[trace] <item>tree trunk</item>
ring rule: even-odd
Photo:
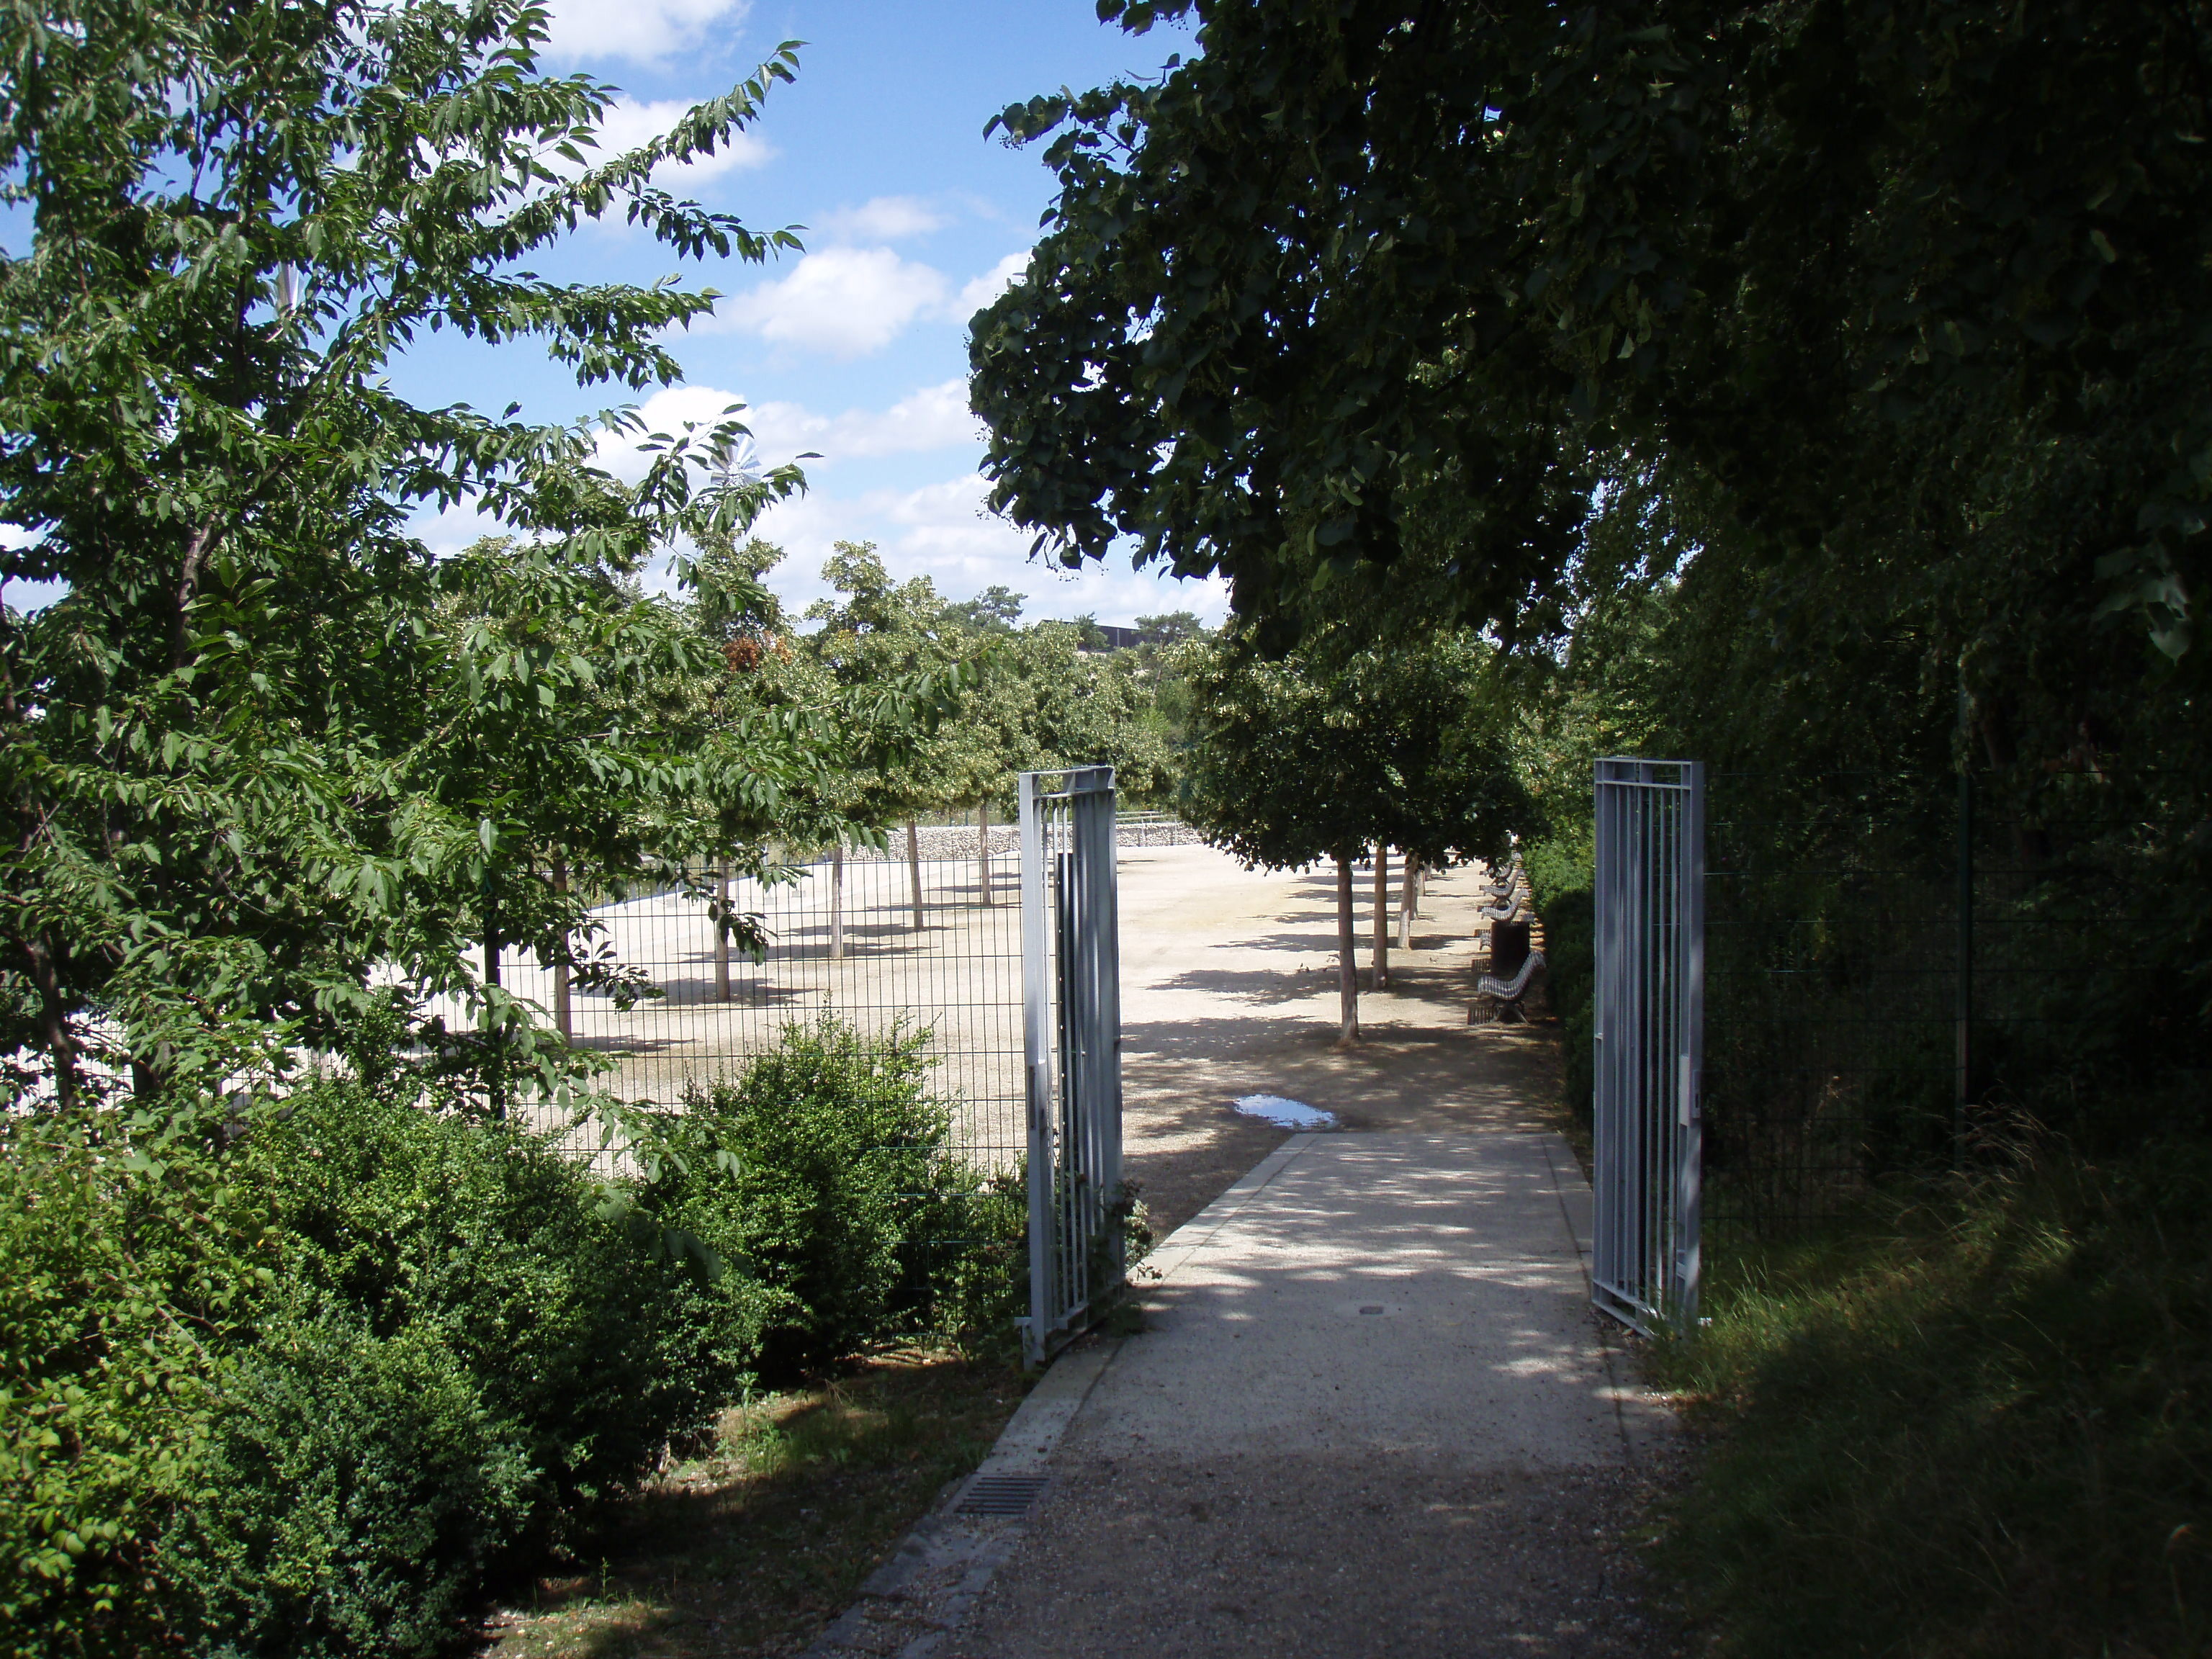
[[[23,941],[32,968],[32,978],[40,997],[40,1027],[53,1075],[56,1104],[63,1109],[75,1106],[79,1096],[77,1048],[74,1033],[70,1030],[66,1006],[61,989],[60,975],[46,938],[34,935]]]
[[[568,963],[563,958],[556,958],[551,966],[554,1020],[556,1029],[564,1043],[574,1042],[571,972]],[[564,895],[568,891],[568,874],[564,860],[556,858],[551,867],[552,884],[556,892]],[[562,943],[564,950],[568,941],[564,938]]]
[[[1411,950],[1412,926],[1416,906],[1418,874],[1420,866],[1418,859],[1409,856],[1406,862],[1402,883],[1397,944],[1401,950]]]
[[[924,931],[926,926],[921,872],[919,849],[917,821],[910,818],[906,828],[907,853],[909,868],[915,931]]]
[[[483,1030],[492,1048],[489,1078],[489,1103],[494,1118],[504,1120],[507,1111],[503,1023],[492,993],[500,988],[502,945],[494,900],[487,889],[484,904],[484,978],[485,997]]]
[[[833,850],[829,952],[830,960],[841,960],[844,954],[844,927],[843,907],[844,886],[844,862],[842,842]]]
[[[988,804],[987,799],[978,805],[978,835],[979,864],[982,905],[988,907],[994,904],[989,843]]]
[[[730,938],[728,927],[728,911],[731,892],[728,861],[723,859],[717,863],[714,955],[717,1000],[726,1002],[731,1000],[730,959]]]
[[[1380,991],[1389,985],[1389,854],[1387,844],[1377,842],[1374,869],[1374,908],[1372,931],[1372,949],[1373,964],[1371,988]]]
[[[1355,901],[1352,866],[1348,857],[1337,858],[1337,878],[1340,1030],[1338,1047],[1348,1047],[1359,1042],[1355,956],[1356,940]]]

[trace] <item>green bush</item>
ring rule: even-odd
[[[696,1234],[717,1252],[742,1263],[776,1301],[761,1339],[763,1374],[779,1381],[816,1373],[888,1336],[931,1328],[948,1278],[959,1273],[962,1216],[981,1179],[949,1148],[950,1110],[928,1092],[927,1033],[901,1027],[873,1038],[827,1016],[814,1025],[788,1027],[777,1048],[755,1059],[742,1074],[699,1095],[663,1124],[664,1147],[683,1166],[653,1186],[654,1212]]]
[[[179,1647],[215,1656],[432,1655],[456,1641],[489,1575],[571,1536],[596,1502],[638,1481],[769,1364],[784,1373],[819,1369],[890,1335],[937,1332],[981,1347],[1010,1334],[1020,1295],[1024,1210],[1018,1178],[991,1184],[948,1149],[950,1114],[929,1095],[922,1034],[869,1038],[828,1021],[800,1030],[688,1113],[639,1120],[641,1180],[601,1183],[526,1129],[423,1108],[405,1077],[316,1084],[244,1124],[138,1147],[112,1116],[21,1119],[5,1124],[0,1217],[0,1654],[127,1654]]]
[[[177,1637],[150,1559],[152,1542],[173,1510],[201,1498],[214,1396],[208,1384],[219,1357],[238,1343],[278,1261],[271,1237],[252,1221],[210,1160],[185,1158],[157,1168],[130,1152],[115,1117],[90,1112],[76,1117],[0,1119],[0,1654],[136,1653],[175,1644]]]
[[[438,1647],[493,1564],[519,1547],[556,1539],[568,1519],[650,1472],[670,1441],[695,1433],[747,1382],[763,1301],[739,1277],[707,1286],[647,1215],[600,1200],[586,1176],[527,1130],[421,1110],[336,1083],[312,1089],[248,1136],[233,1159],[284,1241],[284,1292],[264,1306],[258,1338],[224,1376],[210,1469],[219,1498],[181,1512],[163,1539],[164,1569],[196,1604],[198,1621],[236,1653],[423,1653]]]
[[[267,1654],[434,1653],[453,1638],[495,1559],[525,1533],[544,1486],[525,1451],[530,1437],[489,1408],[481,1379],[433,1328],[416,1322],[380,1337],[347,1310],[272,1309],[257,1342],[236,1358],[222,1380],[222,1403],[198,1502],[176,1512],[156,1553],[162,1571],[191,1604],[203,1652],[221,1656]]]
[[[1545,993],[1561,1026],[1564,1099],[1567,1106],[1587,1130],[1591,1121],[1594,1084],[1595,958],[1594,856],[1588,842],[1553,838],[1527,848],[1522,861],[1545,936]]]
[[[1018,1320],[1030,1314],[1026,1182],[1019,1168],[975,1181],[966,1191],[947,1192],[939,1211],[940,1237],[946,1240],[933,1311],[935,1328],[945,1340],[972,1358],[1015,1361],[1020,1354]]]
[[[559,1537],[594,1501],[649,1474],[668,1443],[700,1430],[748,1380],[767,1297],[738,1274],[709,1284],[653,1208],[610,1195],[526,1130],[434,1113],[343,1083],[322,1083],[268,1113],[226,1150],[172,1146],[158,1165],[121,1151],[113,1123],[20,1128],[10,1143],[1,1219],[9,1267],[0,1297],[0,1385],[9,1391],[0,1535],[10,1546],[0,1627],[14,1651],[143,1651],[155,1634],[214,1655],[428,1654],[445,1645],[495,1563]]]

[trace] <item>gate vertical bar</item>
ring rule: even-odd
[[[1024,1329],[1024,1364],[1030,1369],[1042,1363],[1049,1325],[1055,1264],[1051,1194],[1054,1165],[1052,1055],[1046,1008],[1052,978],[1048,942],[1044,865],[1045,837],[1037,775],[1025,773],[1018,778],[1018,807],[1024,1069],[1028,1158],[1027,1168],[1030,1310]]]

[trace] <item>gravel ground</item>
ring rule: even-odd
[[[980,836],[975,826],[922,826],[916,831],[920,857],[932,860],[974,857]],[[1123,848],[1188,846],[1201,845],[1200,835],[1188,825],[1178,823],[1124,823],[1119,825],[1117,842]],[[848,849],[847,857],[850,862],[898,861],[908,857],[904,829],[896,826],[887,833],[886,846],[882,848],[862,847]],[[1012,825],[993,824],[988,832],[990,854],[995,858],[1015,853],[1018,844],[1018,829]]]

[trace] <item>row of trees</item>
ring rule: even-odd
[[[1080,653],[1080,626],[1016,626],[1019,605],[1000,591],[963,607],[890,580],[867,549],[841,548],[812,632],[796,632],[762,581],[775,556],[746,537],[759,512],[804,487],[794,468],[752,476],[726,465],[744,432],[735,408],[705,429],[652,434],[624,409],[570,426],[409,402],[391,383],[392,361],[425,331],[543,346],[585,386],[638,390],[679,377],[665,340],[715,301],[701,287],[555,282],[526,268],[583,219],[623,216],[678,257],[762,260],[797,240],[671,196],[653,173],[732,143],[796,65],[792,48],[648,143],[609,156],[594,146],[615,91],[584,76],[541,76],[530,58],[545,20],[520,0],[295,9],[93,3],[6,25],[9,91],[0,124],[0,197],[30,224],[29,247],[0,260],[0,579],[59,587],[42,609],[0,611],[1,1040],[12,1089],[69,1103],[118,1073],[148,1105],[265,1079],[300,1051],[332,1051],[395,981],[410,1000],[454,994],[480,1010],[477,1032],[416,1031],[465,1066],[536,1068],[556,1087],[574,1062],[494,984],[498,946],[537,952],[580,986],[637,991],[595,941],[589,905],[618,883],[704,863],[769,876],[787,852],[871,836],[917,812],[986,801],[1009,769],[1109,758],[1138,794],[1164,788],[1181,694],[1154,650],[1106,663]],[[459,556],[439,559],[407,527],[416,511],[465,501],[503,527]],[[648,599],[638,577],[667,548],[688,548],[678,602]],[[596,464],[610,433],[648,453],[643,478],[625,485]]]
[[[740,478],[722,465],[738,424],[654,435],[622,410],[574,426],[409,402],[391,383],[392,362],[422,331],[447,329],[493,343],[538,340],[586,386],[665,384],[679,374],[664,340],[714,302],[698,287],[556,283],[525,267],[582,219],[622,215],[676,255],[760,260],[795,240],[672,197],[653,172],[732,143],[795,63],[791,51],[635,150],[592,152],[614,89],[534,70],[544,15],[520,3],[201,7],[94,1],[5,24],[9,92],[0,126],[0,197],[31,226],[29,246],[0,261],[0,579],[58,584],[54,604],[0,614],[1,1047],[35,1056],[15,1078],[68,1103],[87,1086],[88,1053],[128,1066],[148,1106],[265,1076],[301,1048],[331,1048],[373,1000],[371,975],[483,997],[467,963],[486,933],[554,951],[586,925],[581,894],[597,874],[692,845],[757,862],[752,826],[788,793],[818,794],[835,756],[806,721],[690,720],[666,691],[705,665],[705,643],[623,585],[657,548],[732,532],[802,483],[792,469]],[[441,561],[406,529],[416,511],[466,501],[509,528],[510,537]],[[624,487],[593,463],[610,432],[650,449],[642,480]]]

